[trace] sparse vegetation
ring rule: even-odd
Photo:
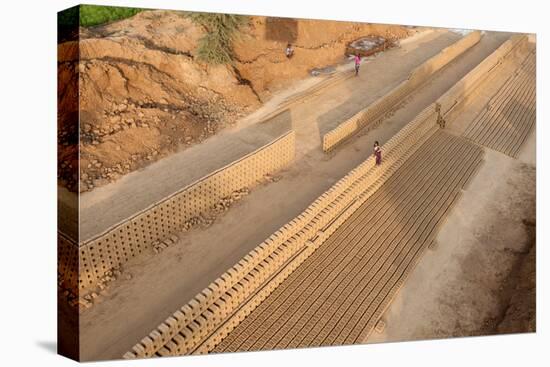
[[[75,25],[78,18],[78,24],[83,27],[88,27],[103,24],[130,17],[144,10],[143,9],[137,8],[107,6],[91,5],[81,5],[66,10],[59,13],[59,21],[60,25]]]
[[[97,25],[128,18],[142,11],[144,9],[137,8],[104,6],[92,5],[80,5],[80,25],[85,27]]]
[[[191,19],[205,28],[206,32],[205,36],[200,39],[197,51],[198,59],[209,64],[229,64],[233,62],[233,41],[237,35],[240,27],[248,23],[248,17],[239,15],[202,13],[185,13],[185,16]]]

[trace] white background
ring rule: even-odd
[[[0,213],[1,243],[0,264],[1,277],[0,300],[0,358],[5,366],[22,365],[63,366],[75,363],[55,354],[56,324],[56,29],[56,12],[78,3],[60,0],[38,1],[9,0],[2,3],[0,58],[1,109],[0,114]],[[548,242],[547,192],[549,175],[546,166],[547,150],[545,144],[548,134],[547,119],[549,54],[548,49],[550,11],[544,7],[545,1],[518,0],[512,1],[414,1],[410,0],[366,1],[337,0],[333,1],[263,0],[171,0],[156,1],[148,0],[93,1],[98,4],[186,10],[196,10],[339,20],[527,32],[537,32],[537,220],[537,333],[528,335],[468,338],[426,342],[413,342],[272,352],[248,353],[126,362],[105,362],[100,365],[173,366],[262,366],[375,364],[392,365],[459,366],[471,365],[501,366],[548,365],[549,331],[548,304],[548,253],[544,247]]]

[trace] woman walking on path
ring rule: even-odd
[[[361,61],[361,58],[358,53],[357,55],[356,53],[355,58],[355,76],[358,76],[359,69]]]
[[[380,165],[382,160],[382,152],[380,147],[378,141],[375,141],[374,146],[374,155],[376,159],[376,165]]]

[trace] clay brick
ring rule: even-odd
[[[201,292],[204,296],[207,299],[211,299],[213,296],[213,291],[211,289],[207,288],[206,288],[201,291]],[[211,285],[209,287],[213,285],[211,283]],[[215,288],[215,285],[214,286]]]
[[[233,277],[227,272],[225,273],[223,273],[220,277],[222,281],[228,285],[232,283],[233,281]]]
[[[186,318],[189,318],[192,313],[193,313],[193,309],[191,308],[189,304],[185,304],[187,305],[182,306],[180,310],[184,314]]]
[[[137,344],[135,345],[134,345],[132,349],[133,349],[136,356],[137,357],[143,358],[147,356],[146,353],[146,349],[141,344]]]
[[[126,352],[123,356],[124,359],[133,359],[137,358],[136,354],[135,354],[131,352]]]
[[[164,336],[156,330],[153,330],[149,335],[154,344],[155,348],[159,348],[167,341],[166,338],[162,337]]]
[[[202,309],[203,308],[205,303],[207,302],[207,298],[204,294],[200,293],[195,296],[195,300],[199,303],[198,308]]]
[[[179,323],[177,319],[171,316],[165,320],[165,322],[169,327],[171,331],[173,331],[179,328]]]
[[[168,325],[163,322],[157,326],[157,328],[161,334],[166,335],[164,334],[169,334],[171,330],[169,325]]]
[[[152,339],[148,336],[142,338],[141,342],[142,344],[145,348],[144,348],[148,356],[149,355],[150,355],[155,352],[153,352],[154,348],[154,344]]]
[[[195,299],[193,299],[188,302],[190,303],[188,303],[192,311],[191,310],[192,315],[196,316],[197,313],[200,308],[200,303]]]

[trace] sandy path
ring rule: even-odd
[[[391,50],[363,64],[363,68],[359,78],[348,79],[320,96],[302,105],[294,106],[289,113],[282,114],[267,123],[255,124],[249,119],[210,138],[204,142],[154,163],[139,171],[133,172],[113,183],[82,194],[80,201],[80,241],[88,239],[194,181],[260,147],[291,128],[297,130],[297,138],[298,158],[306,152],[320,146],[321,135],[360,109],[368,105],[403,80],[413,68],[460,38],[460,35],[439,29],[401,47]]]
[[[432,81],[412,96],[404,106],[378,128],[349,142],[332,157],[321,153],[319,129],[338,119],[336,115],[329,119],[331,108],[338,108],[343,117],[369,104],[361,99],[373,100],[394,86],[387,80],[393,73],[388,73],[390,62],[401,68],[404,58],[399,52],[415,53],[419,64],[424,47],[431,50],[426,59],[458,38],[457,34],[436,32],[429,36],[408,44],[406,48],[392,50],[395,60],[384,60],[390,57],[390,52],[364,64],[360,77],[337,86],[337,91],[330,90],[322,95],[294,108],[286,115],[298,134],[298,157],[294,165],[282,174],[282,180],[256,189],[246,198],[221,217],[207,230],[194,230],[183,236],[178,245],[169,248],[157,256],[133,260],[125,268],[134,278],[116,282],[110,290],[111,294],[81,316],[81,326],[82,358],[87,359],[118,358],[137,341],[224,271],[235,263],[247,252],[296,215],[340,178],[370,155],[373,141],[385,142],[427,105],[432,102],[502,43],[508,35],[497,33],[490,33],[483,37],[481,42],[439,73]],[[281,117],[278,123],[271,122],[262,125],[290,123]],[[362,95],[360,88],[367,88],[370,92]],[[403,78],[409,70],[402,69]],[[394,84],[400,82],[396,77]]]

